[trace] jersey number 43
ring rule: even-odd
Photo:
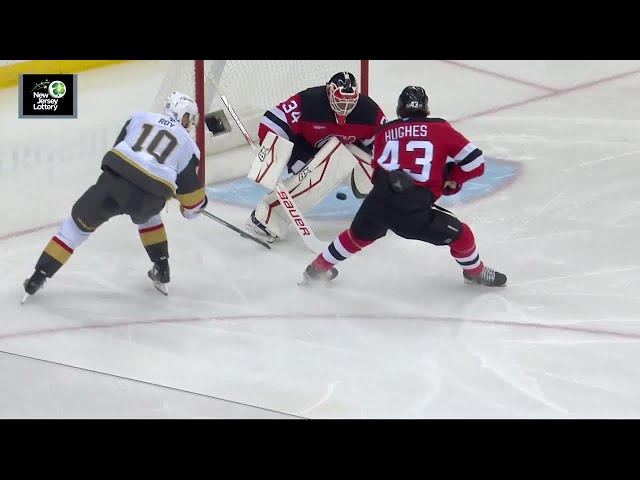
[[[417,141],[401,142],[398,140],[390,140],[386,144],[384,149],[377,161],[382,168],[388,171],[402,169],[417,181],[422,182],[428,181],[430,176],[433,153],[433,144],[428,141]]]

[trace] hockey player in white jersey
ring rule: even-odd
[[[34,294],[67,262],[73,253],[94,231],[111,218],[118,215],[128,215],[137,227],[141,241],[153,265],[147,274],[157,289],[166,295],[170,276],[167,234],[162,221],[161,212],[168,199],[175,198],[179,201],[182,215],[188,219],[195,219],[208,202],[203,185],[196,174],[200,158],[200,151],[192,136],[193,128],[197,122],[199,113],[193,98],[179,92],[174,92],[167,97],[163,113],[147,112],[135,113],[127,120],[113,146],[103,157],[101,166],[102,172],[97,181],[74,204],[69,215],[61,224],[58,231],[48,243],[36,263],[33,275],[24,281],[25,299]]]

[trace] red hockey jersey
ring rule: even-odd
[[[380,127],[374,138],[374,157],[372,163],[373,169],[382,168],[387,171],[402,169],[411,175],[416,185],[430,189],[437,200],[442,195],[445,181],[449,179],[461,184],[484,173],[485,162],[482,151],[457,131],[445,119],[415,116],[389,122]],[[445,180],[445,164],[450,157],[455,163],[452,171]]]
[[[319,149],[332,137],[336,137],[345,144],[360,141],[364,147],[371,149],[375,133],[379,126],[386,122],[386,118],[383,112],[376,102],[366,95],[361,94],[355,107],[348,116],[345,125],[341,126],[337,124],[334,113],[330,106],[324,85],[307,89],[296,94],[266,112],[261,121],[258,134],[260,143],[269,131],[294,143],[301,138],[314,148]]]

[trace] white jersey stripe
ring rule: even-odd
[[[474,247],[473,253],[465,257],[455,257],[455,260],[460,263],[461,262],[468,262],[472,260],[478,256],[478,253],[476,249]]]
[[[336,249],[345,259],[350,257],[352,255],[341,243],[339,238],[336,238],[333,243],[334,243],[334,246]]]
[[[288,123],[285,113],[280,109],[278,107],[274,107],[268,111],[285,123]]]
[[[484,158],[482,154],[475,159],[471,162],[460,167],[462,171],[469,172],[479,167],[483,164],[484,164]]]
[[[289,135],[278,125],[266,117],[263,117],[261,121],[262,125],[263,124],[271,130],[277,135],[286,139],[289,140]]]
[[[454,161],[457,163],[463,160],[477,148],[474,144],[470,143],[469,143],[454,157]]]
[[[478,260],[474,263],[469,265],[462,265],[460,266],[464,269],[462,270],[470,270],[478,267],[481,263],[481,261],[479,257],[478,256]]]
[[[328,262],[334,265],[340,262],[340,260],[335,258],[334,257],[326,247],[325,249],[322,253],[323,258]]]

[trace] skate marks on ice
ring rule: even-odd
[[[542,406],[562,415],[568,415],[568,410],[549,400],[534,377],[527,374],[524,368],[516,361],[514,357],[502,343],[493,341],[484,346],[483,334],[479,335],[475,328],[464,326],[460,336],[463,344],[468,353],[478,359],[480,369],[489,371],[516,393],[541,404]],[[505,314],[514,319],[513,323],[527,325],[527,318],[522,309],[513,306],[503,295],[488,293],[481,300],[484,307],[488,301],[501,303],[502,310]],[[473,300],[464,309],[469,313],[473,313],[477,308],[477,301]],[[493,335],[498,331],[494,330]]]
[[[619,341],[614,332],[594,332],[576,327],[527,323],[522,325],[513,322],[484,319],[441,317],[404,313],[307,313],[302,310],[298,313],[224,316],[108,322],[35,330],[26,329],[0,336],[2,342],[12,339],[56,336],[61,339],[76,331],[100,330],[136,343],[138,354],[152,354],[148,342],[141,343],[143,330],[134,327],[182,325],[180,334],[191,346],[187,356],[173,359],[186,367],[195,358],[206,360],[198,354],[199,349],[186,334],[200,331],[209,338],[207,349],[221,350],[227,357],[227,368],[234,364],[251,366],[257,361],[265,362],[272,372],[264,380],[277,390],[283,379],[296,385],[296,394],[283,399],[260,402],[263,407],[312,418],[359,417],[365,418],[384,417],[416,418],[427,416],[460,416],[445,405],[450,401],[469,416],[482,415],[508,415],[510,410],[500,411],[496,401],[511,405],[513,412],[519,413],[509,399],[522,402],[523,394],[537,399],[544,408],[526,405],[540,415],[549,410],[561,416],[562,405],[548,399],[525,374],[525,366],[514,363],[519,351],[506,348],[513,339],[513,328],[526,330],[517,338],[535,340],[532,328],[545,338],[568,332],[572,336],[562,335],[560,339],[574,339],[575,333],[585,333],[584,338]],[[256,399],[267,393],[244,395],[221,392],[213,385],[189,389],[197,392],[254,404]],[[475,410],[463,394],[467,390],[475,392],[473,396],[483,407]],[[156,374],[155,382],[182,388],[189,385],[164,380]],[[550,367],[548,373],[557,377],[572,377],[568,373]],[[253,377],[249,372],[237,371],[238,381]],[[147,330],[145,334],[160,340],[162,332]],[[505,384],[514,390],[505,398]],[[504,394],[494,396],[490,386]],[[516,314],[505,308],[504,317]],[[153,349],[164,349],[162,340]],[[209,358],[208,364],[219,364],[214,358]],[[485,297],[480,303],[481,308],[490,299]],[[266,384],[258,384],[255,389],[267,388]],[[483,357],[485,361],[476,363],[473,359]],[[567,348],[567,342],[561,341],[561,348]],[[367,308],[375,311],[375,302]],[[275,354],[289,350],[288,355]],[[584,382],[599,383],[587,378]]]
[[[163,349],[164,328],[172,323],[182,326],[180,334],[192,347],[200,323],[210,344],[234,357],[238,365],[253,365],[256,353],[272,367],[271,386],[256,384],[257,394],[222,392],[213,384],[200,386],[196,391],[255,404],[255,398],[265,397],[264,407],[315,418],[356,417],[362,418],[443,416],[526,415],[513,403],[525,401],[526,409],[537,415],[571,416],[572,392],[592,388],[605,396],[613,391],[603,381],[531,361],[519,361],[518,345],[550,346],[557,339],[557,356],[581,342],[596,342],[596,350],[582,352],[582,360],[594,357],[606,342],[636,341],[640,336],[619,331],[599,331],[574,319],[560,321],[531,309],[537,304],[549,304],[549,297],[536,290],[509,287],[502,296],[512,302],[510,310],[495,294],[478,287],[461,285],[461,276],[442,252],[416,245],[423,267],[414,267],[412,244],[386,240],[343,265],[336,284],[306,294],[295,285],[310,254],[282,249],[237,259],[208,253],[207,242],[224,239],[242,246],[231,250],[242,257],[242,252],[264,250],[242,239],[229,238],[224,229],[214,237],[206,223],[199,225],[204,243],[186,251],[176,247],[174,284],[178,294],[166,299],[160,296],[146,277],[148,263],[134,231],[128,240],[118,240],[109,234],[128,232],[129,225],[111,226],[104,243],[100,238],[78,250],[78,256],[42,291],[37,303],[26,304],[34,315],[5,324],[0,340],[27,339],[50,334],[97,330],[136,346],[126,353],[137,356],[152,347]],[[8,243],[14,261],[30,264],[34,252],[47,242],[44,234],[21,251],[17,241]],[[282,388],[282,378],[291,378],[302,390],[279,400],[272,393]],[[547,392],[549,383],[576,377],[576,383],[563,384],[565,404]],[[262,309],[252,305],[253,293],[268,279],[273,280],[265,292],[269,301]],[[170,355],[187,368],[195,352],[190,349]],[[149,378],[159,383],[185,388],[192,386],[159,376]],[[24,273],[12,267],[7,276],[16,278],[15,292],[19,292]],[[394,262],[381,269],[371,269],[371,262],[394,257]],[[179,227],[168,225],[170,240],[180,243]],[[257,258],[268,272],[278,271],[278,276],[252,270]],[[154,327],[144,333],[155,341],[140,343],[143,334],[139,327]],[[250,371],[236,373],[242,383],[253,377]],[[286,359],[267,357],[292,348]],[[536,280],[535,274],[517,280]],[[615,396],[621,392],[617,376]],[[294,359],[305,366],[288,365]],[[474,410],[470,399],[478,402],[479,408]],[[376,286],[387,285],[382,295]],[[482,383],[473,377],[479,373]]]

